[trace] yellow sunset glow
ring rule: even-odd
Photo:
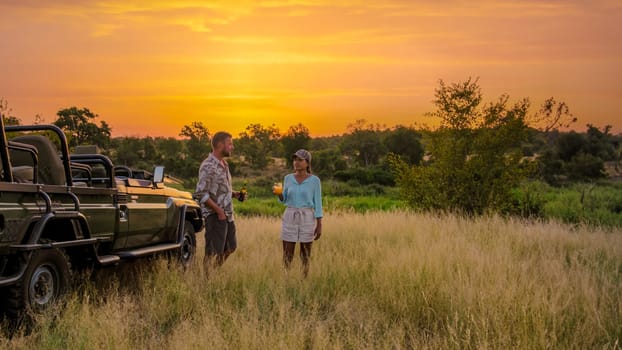
[[[424,114],[434,109],[431,102],[440,78],[451,83],[478,76],[486,98],[491,100],[506,92],[515,100],[528,96],[536,107],[551,95],[568,103],[579,122],[579,130],[588,122],[598,126],[611,125],[620,132],[619,113],[622,107],[622,46],[619,42],[622,5],[618,0],[579,1],[491,0],[461,1],[348,1],[278,0],[261,2],[247,1],[92,1],[66,0],[43,2],[9,0],[0,3],[3,19],[0,23],[0,96],[25,123],[31,122],[37,113],[51,123],[59,109],[71,106],[87,107],[112,125],[114,136],[177,136],[183,125],[202,120],[212,132],[226,129],[236,134],[252,123],[275,124],[283,131],[300,122],[308,126],[313,135],[341,134],[356,118],[387,125],[429,123]]]

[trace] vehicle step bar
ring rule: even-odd
[[[74,218],[80,215],[80,212],[72,210],[56,210],[51,212],[54,216],[56,218]]]
[[[131,250],[119,252],[118,255],[123,259],[129,259],[142,257],[159,253],[176,249],[181,247],[181,245],[177,243],[165,243],[167,244],[162,244]]]
[[[98,262],[101,266],[105,266],[112,265],[119,263],[122,259],[117,255],[103,255],[97,257]]]

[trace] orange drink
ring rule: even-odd
[[[273,187],[272,188],[273,193],[276,195],[281,195],[283,192],[283,188],[281,183],[275,183]]]

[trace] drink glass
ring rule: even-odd
[[[283,188],[281,183],[275,183],[273,187],[272,188],[273,193],[276,195],[281,195],[283,192]]]

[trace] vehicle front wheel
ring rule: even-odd
[[[21,281],[10,288],[6,299],[7,311],[10,315],[18,317],[25,312],[32,313],[41,313],[56,303],[67,290],[69,285],[70,271],[70,267],[66,256],[58,249],[53,248],[33,251],[30,262]]]
[[[183,237],[180,249],[179,247],[178,257],[181,264],[184,268],[188,268],[191,264],[194,259],[196,252],[196,238],[193,225],[190,221],[186,221],[184,227]]]

